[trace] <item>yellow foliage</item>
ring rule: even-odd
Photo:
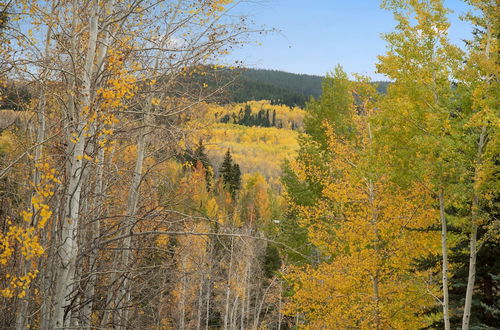
[[[258,172],[268,179],[278,177],[281,173],[281,165],[285,159],[289,159],[295,156],[298,149],[298,133],[295,131],[272,127],[268,128],[260,127],[249,127],[238,125],[216,123],[204,132],[206,148],[207,153],[215,166],[221,163],[227,149],[230,149],[235,162],[239,164],[243,173],[251,173]]]
[[[413,265],[415,259],[439,251],[439,236],[435,233],[424,230],[436,222],[437,215],[432,206],[432,196],[419,185],[403,190],[393,184],[378,170],[373,168],[371,161],[375,157],[386,157],[371,153],[371,136],[369,124],[371,109],[365,109],[367,115],[360,116],[354,111],[350,114],[359,134],[353,139],[337,136],[331,127],[326,126],[329,151],[332,155],[327,172],[323,172],[314,179],[324,187],[321,199],[311,206],[292,205],[298,213],[301,226],[307,228],[309,240],[317,247],[323,260],[318,267],[293,267],[285,276],[293,285],[293,294],[285,309],[286,313],[293,315],[300,313],[305,316],[308,329],[330,328],[383,329],[415,329],[425,327],[431,321],[425,317],[418,316],[423,310],[434,305],[432,294],[439,295],[438,287],[429,280],[432,270],[418,271]],[[304,168],[303,163],[296,161],[292,165],[298,173],[313,172],[311,168]]]
[[[4,233],[0,232],[0,266],[7,267],[8,264],[14,262],[14,258],[19,254],[20,260],[27,261],[33,260],[41,256],[45,252],[39,240],[40,231],[44,228],[47,222],[52,217],[52,212],[48,204],[48,199],[53,196],[56,186],[62,182],[56,177],[58,173],[46,161],[35,165],[36,169],[40,172],[40,181],[35,187],[35,192],[31,198],[30,209],[20,211],[20,218],[23,220],[17,224],[7,218],[7,229]],[[11,298],[15,295],[19,298],[23,298],[31,282],[36,276],[38,272],[35,268],[17,276],[7,273],[5,275],[5,286],[0,288],[0,294],[7,298]]]
[[[209,104],[206,109],[205,120],[212,122],[216,122],[226,115],[230,117],[242,115],[239,113],[244,111],[245,107],[249,106],[254,116],[261,110],[269,110],[271,115],[276,111],[276,123],[282,123],[284,129],[291,129],[291,122],[295,123],[297,129],[301,130],[303,127],[303,121],[306,113],[303,109],[296,107],[291,108],[285,105],[273,105],[267,100],[262,100],[258,101],[250,101],[243,103],[228,104],[223,106],[215,104]]]
[[[268,181],[273,183],[273,188],[277,188],[280,184],[277,179],[281,174],[281,167],[284,159],[291,159],[296,155],[298,148],[298,137],[302,128],[305,111],[299,108],[292,108],[280,105],[271,105],[269,101],[252,101],[242,104],[231,104],[223,106],[215,104],[202,104],[190,118],[184,128],[194,133],[180,143],[183,147],[195,145],[201,139],[206,147],[206,151],[215,169],[222,161],[227,149],[231,150],[234,161],[239,164],[243,173],[261,173]],[[218,122],[225,115],[237,115],[246,105],[250,105],[254,115],[262,109],[276,112],[276,121],[285,123],[283,128],[271,127],[250,127],[234,124]],[[295,123],[297,130],[291,130],[291,122]]]

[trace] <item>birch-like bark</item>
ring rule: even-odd
[[[203,300],[203,291],[204,277],[202,272],[201,271],[199,275],[200,277],[198,287],[198,297],[197,316],[197,324],[196,329],[199,330],[201,329],[202,318]],[[199,268],[202,269],[202,267]]]
[[[181,296],[179,301],[180,319],[179,329],[184,330],[185,326],[186,303],[186,299],[187,273],[185,267],[185,261],[183,256],[182,259],[182,282],[181,280],[182,286]]]
[[[56,246],[50,249],[53,257],[50,264],[51,267],[45,271],[44,281],[46,289],[50,289],[50,302],[44,302],[42,305],[41,323],[42,328],[46,329],[55,327],[59,314],[64,315],[61,298],[62,294],[63,284],[61,283],[60,272],[61,265],[59,253],[60,246]],[[70,118],[66,124],[66,129],[67,141],[71,135],[71,119],[76,119],[76,111],[75,102],[76,97],[75,93],[76,89],[76,71],[69,69],[70,74],[68,80],[68,113],[67,118]],[[72,9],[71,37],[70,42],[70,55],[72,59],[76,59],[77,49],[77,1],[73,0],[71,5]],[[65,200],[60,203],[58,209],[60,209],[58,219],[64,226],[67,221],[66,206],[67,201]],[[66,177],[70,177],[72,162],[71,154],[73,150],[68,143],[66,150],[67,160],[65,165],[66,169]],[[64,243],[63,236],[60,232],[58,226],[54,226],[52,234],[56,239],[56,245],[60,241]],[[69,199],[69,189],[67,186],[64,192],[66,199]]]
[[[268,292],[272,287],[277,279],[275,275],[269,284],[265,289],[263,293],[257,308],[256,309],[256,314],[254,322],[254,328],[257,329],[259,328],[260,318],[261,312],[262,314],[262,309],[264,305],[266,298],[266,296]]]
[[[462,330],[468,330],[470,326],[470,323],[472,300],[475,282],[477,253],[477,236],[479,217],[479,192],[474,188],[471,214],[472,222],[471,226],[470,243],[469,268],[468,278],[462,323]],[[481,161],[483,150],[486,140],[486,126],[483,126],[479,139],[477,156],[476,160],[475,177],[477,177],[477,172],[479,168]]]
[[[229,322],[231,330],[236,329],[236,326],[238,314],[238,306],[240,302],[240,300],[237,294],[236,293],[234,300],[232,304],[232,307],[230,315],[230,322]]]
[[[252,258],[254,258],[255,252],[251,251],[246,252],[251,254],[250,260],[246,260],[245,279],[245,289],[243,297],[242,316],[241,329],[247,329],[250,321],[250,313],[251,309],[250,308],[251,293],[252,265],[252,261],[256,260]],[[251,248],[255,251],[255,247],[252,243]]]
[[[379,230],[378,227],[378,212],[375,205],[375,190],[373,182],[371,179],[368,179],[368,191],[369,203],[371,211],[371,219],[370,221],[374,231],[375,237],[375,250],[377,251],[376,255],[380,256]],[[380,282],[380,277],[379,270],[378,267],[372,277],[373,287],[373,299],[375,303],[375,329],[381,329],[380,304],[380,288],[379,290]],[[371,146],[373,138],[370,122],[367,122],[368,140],[368,147],[371,153]]]
[[[59,248],[59,253],[60,261],[57,265],[57,274],[55,286],[54,313],[51,323],[51,328],[60,328],[65,326],[65,319],[71,319],[69,311],[65,316],[65,309],[71,305],[71,294],[73,289],[76,261],[78,250],[77,238],[78,234],[79,211],[81,202],[81,198],[84,154],[86,138],[84,133],[84,129],[87,123],[83,113],[75,114],[77,138],[71,153],[70,154],[69,174],[65,209],[62,221],[61,240],[61,245]],[[82,109],[90,109],[91,104],[92,80],[98,33],[98,0],[91,1],[89,24],[89,31],[88,44],[83,75],[83,87],[81,101]],[[73,0],[73,16],[78,15],[78,2]],[[76,33],[75,26],[72,34]],[[73,72],[76,76],[77,72]]]
[[[230,304],[231,288],[232,272],[233,262],[234,240],[234,239],[235,238],[231,237],[230,259],[226,287],[225,309],[224,310],[224,329],[228,329],[229,321],[229,312]]]
[[[97,246],[100,235],[101,227],[99,218],[102,217],[104,210],[104,181],[105,153],[103,148],[99,148],[97,152],[98,156],[97,176],[94,189],[95,201],[95,205],[99,211],[96,216],[92,219],[88,230],[87,243],[90,247],[88,259],[88,279],[83,291],[84,303],[81,322],[83,327],[91,327],[92,321],[93,302],[97,277],[96,273],[97,267],[98,248]],[[108,46],[111,39],[111,32],[106,28],[102,33],[101,41],[96,49],[94,72],[98,72],[102,70],[109,46]],[[114,0],[105,1],[104,13],[113,13],[115,2]],[[96,143],[93,141],[87,145],[87,154],[93,154],[96,148]],[[88,182],[91,172],[91,167],[87,166],[85,170],[83,182]],[[95,135],[97,122],[91,123],[90,135]]]
[[[471,213],[472,223],[470,239],[470,246],[469,267],[468,278],[462,323],[462,330],[468,330],[470,325],[472,299],[475,282],[477,252],[477,240],[479,204],[479,193],[473,184],[473,192],[472,209]],[[486,137],[487,129],[485,125],[483,125],[479,138],[476,158],[475,163],[475,170],[474,177],[477,178],[478,171],[481,163],[484,147],[486,143]],[[487,37],[486,44],[484,56],[489,59],[490,53],[492,28],[489,24],[487,31]]]
[[[441,236],[442,258],[442,269],[443,303],[442,301],[443,309],[443,319],[445,327],[445,330],[450,330],[449,309],[448,277],[448,258],[447,235],[447,222],[445,214],[445,210],[444,193],[442,188],[439,193],[440,216],[441,224]]]
[[[142,173],[145,154],[148,142],[149,127],[152,108],[152,95],[149,95],[145,101],[143,112],[143,118],[137,141],[137,153],[132,180],[129,191],[127,203],[127,213],[122,231],[127,230],[131,231],[136,221],[137,209],[140,193],[140,186],[143,178]],[[130,282],[125,272],[123,281],[119,287],[119,292],[116,298],[115,308],[119,311],[121,320],[126,323],[128,319],[128,310],[125,306],[130,300],[130,290],[129,286]],[[126,270],[130,262],[132,242],[132,235],[128,235],[123,241],[120,247],[122,250],[121,255],[115,260],[119,260]],[[157,72],[160,66],[160,54],[158,53],[155,59],[155,63],[152,70],[154,74]],[[106,325],[110,316],[110,312],[108,311],[104,314],[102,325]],[[162,41],[161,48],[168,41],[166,36]],[[111,301],[112,294],[110,291],[107,301]],[[115,275],[112,279],[116,279]]]
[[[250,262],[246,261],[246,264],[242,282],[244,285],[242,297],[241,302],[241,308],[240,315],[241,313],[240,322],[240,329],[245,329],[245,314],[246,300],[248,289],[248,271],[249,263]]]
[[[133,177],[127,205],[127,216],[125,219],[124,229],[132,232],[132,230],[136,220],[137,207],[139,198],[139,191],[142,178],[143,166],[146,148],[147,144],[148,116],[146,112],[145,117],[146,117],[140,130],[137,146],[137,154]],[[121,317],[122,322],[126,323],[128,319],[128,310],[126,306],[130,300],[130,284],[129,277],[126,272],[120,290],[118,308],[121,312]],[[128,235],[123,241],[122,248],[123,250],[121,258],[123,267],[128,267],[130,260],[132,241],[132,235]]]
[[[369,178],[368,182],[369,202],[371,210],[372,216],[371,220],[371,224],[373,228],[375,236],[375,250],[377,251],[376,255],[379,256],[380,255],[379,248],[379,243],[378,239],[379,233],[377,225],[378,220],[378,216],[377,211],[374,204],[375,200],[375,193],[373,183]],[[373,287],[373,299],[375,303],[375,318],[375,329],[377,330],[381,329],[380,306],[380,302],[379,277],[380,277],[378,268],[375,272],[372,277]],[[371,132],[370,127],[368,124],[369,132],[369,138],[371,143]]]
[[[94,219],[90,227],[90,242],[91,250],[89,253],[88,264],[89,264],[88,268],[89,276],[88,281],[83,294],[84,296],[85,303],[82,314],[82,327],[86,327],[90,328],[92,324],[92,320],[93,302],[97,277],[96,273],[97,269],[97,262],[98,250],[96,245],[97,241],[100,236],[100,220],[98,219]],[[98,167],[97,180],[95,189],[95,193],[97,197],[97,202],[99,209],[103,210],[103,204],[104,200],[103,196],[104,192],[104,184],[103,180],[104,174],[105,160],[104,149],[101,148],[98,153]],[[97,214],[102,216],[102,211]]]
[[[282,312],[281,314],[282,308],[282,304],[283,288],[283,284],[281,280],[280,282],[280,290],[279,294],[278,311],[278,325],[277,330],[281,330],[281,327],[283,316]]]
[[[210,300],[211,290],[211,280],[209,277],[207,285],[206,300],[205,323],[205,329],[208,330],[209,326],[210,316],[210,306],[211,298]],[[210,271],[209,274],[211,275]]]
[[[248,288],[246,295],[246,308],[245,323],[246,327],[251,321],[251,294],[252,290],[250,288],[251,283],[250,279],[251,275],[251,265],[250,265],[247,288]]]
[[[214,249],[213,246],[212,238],[209,238],[210,250],[209,249],[210,252],[208,256],[207,265],[208,270],[207,271],[207,281],[206,298],[205,325],[205,329],[208,330],[209,326],[210,316],[210,308],[211,296],[212,280],[213,276],[212,271],[212,262],[214,253],[213,252]]]
[[[258,281],[257,285],[254,291],[255,291],[254,304],[253,313],[254,311],[253,320],[254,328],[258,328],[258,325],[260,321],[260,308],[257,306],[260,306],[261,301],[260,299],[260,295],[262,287],[262,282]]]

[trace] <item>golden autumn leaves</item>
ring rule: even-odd
[[[52,215],[48,202],[53,195],[57,185],[61,183],[57,176],[57,172],[48,162],[35,164],[36,169],[40,172],[40,182],[34,188],[35,192],[31,198],[31,209],[21,211],[20,215],[23,221],[18,224],[14,223],[9,219],[7,222],[7,228],[6,232],[0,233],[0,265],[5,266],[9,263],[14,262],[14,253],[20,253],[23,260],[29,261],[34,261],[44,253],[44,249],[40,243],[39,234],[43,229]],[[19,298],[23,298],[32,280],[36,277],[38,270],[34,269],[19,275],[5,273],[5,285],[0,286],[0,294],[7,298],[12,298],[15,294]]]
[[[30,199],[30,206],[19,214],[22,221],[7,220],[7,230],[0,234],[0,265],[6,266],[14,261],[18,252],[27,265],[26,272],[19,269],[20,275],[5,273],[5,284],[0,289],[0,294],[7,298],[17,297],[24,298],[27,289],[39,271],[36,268],[37,259],[43,255],[44,249],[40,241],[40,234],[53,215],[49,201],[61,183],[60,175],[48,159],[34,165],[34,171],[38,172],[39,179],[37,184],[31,183],[34,192]],[[97,90],[100,106],[96,109],[91,109],[87,107],[82,110],[82,115],[86,117],[86,124],[81,131],[72,133],[70,141],[75,144],[82,138],[97,137],[97,143],[102,149],[110,151],[115,141],[112,138],[114,131],[114,126],[119,122],[116,112],[126,108],[126,100],[132,98],[137,88],[136,78],[124,64],[124,57],[121,51],[109,49],[107,65],[111,75],[107,82],[107,85]],[[94,158],[86,154],[84,154],[77,159],[98,163],[98,157]]]
[[[310,163],[298,161],[291,163],[295,172],[303,181],[306,173],[322,186],[322,197],[312,205],[298,205],[290,201],[298,216],[301,226],[307,228],[309,241],[317,247],[322,260],[318,266],[292,267],[285,276],[292,285],[293,295],[286,309],[289,314],[300,313],[307,319],[307,328],[314,329],[327,327],[373,329],[393,328],[402,329],[418,328],[425,324],[425,320],[415,316],[418,310],[422,311],[435,303],[430,295],[426,294],[426,289],[436,294],[435,283],[429,283],[429,272],[415,269],[414,260],[429,253],[435,252],[439,245],[437,234],[425,230],[435,222],[436,212],[432,207],[432,195],[421,186],[416,185],[404,190],[391,183],[382,168],[377,168],[377,163],[383,163],[383,154],[376,154],[370,124],[373,114],[372,93],[360,93],[358,101],[362,107],[353,106],[344,121],[352,123],[352,128],[357,134],[353,137],[339,134],[328,122],[323,123],[327,140],[329,160],[324,168],[310,168]],[[357,90],[373,88],[366,84],[359,84]]]

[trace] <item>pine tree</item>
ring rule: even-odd
[[[232,178],[233,166],[233,162],[231,154],[230,149],[228,149],[219,170],[220,176],[222,179],[224,186],[229,187]]]
[[[237,163],[233,164],[231,173],[230,190],[233,199],[237,198],[236,197],[237,192],[241,189],[241,172],[240,167]]]
[[[260,110],[257,115],[257,118],[255,122],[255,126],[264,126],[264,121],[263,112],[265,111],[261,110]]]
[[[206,150],[204,145],[202,139],[200,139],[195,149],[193,157],[195,161],[200,161],[205,168],[207,170],[210,166],[211,168],[210,162],[206,153]]]
[[[206,153],[205,147],[203,143],[202,139],[200,139],[194,153],[193,158],[194,161],[192,165],[195,167],[197,166],[197,162],[200,162],[205,169],[205,172],[206,186],[209,192],[212,186],[213,176],[213,168]]]
[[[241,188],[241,172],[239,164],[234,163],[231,154],[230,150],[228,149],[225,155],[223,162],[220,167],[220,175],[222,178],[222,182],[224,186],[230,193],[233,198],[233,200],[236,199],[237,193]]]
[[[250,105],[247,104],[245,107],[243,117],[239,120],[238,124],[248,126],[252,126],[254,121],[253,119],[252,112]]]

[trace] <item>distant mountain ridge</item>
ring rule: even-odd
[[[274,104],[282,104],[290,106],[294,106],[305,107],[306,102],[312,97],[317,98],[321,95],[322,89],[322,81],[325,77],[314,75],[292,73],[278,70],[242,68],[233,71],[238,75],[235,81],[230,87],[226,96],[229,102],[235,102],[240,103],[250,101],[269,100]],[[379,93],[385,93],[387,88],[388,82],[380,81],[382,82],[376,82]]]
[[[282,88],[290,90],[308,97],[312,96],[316,98],[320,96],[322,90],[321,85],[324,77],[316,75],[302,74],[292,73],[278,70],[264,69],[243,69],[242,76],[246,79],[252,80],[278,86]]]

